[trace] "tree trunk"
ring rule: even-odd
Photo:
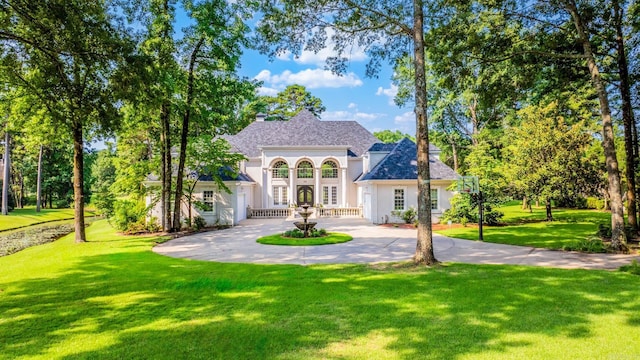
[[[183,188],[184,172],[186,157],[186,152],[188,137],[191,108],[193,101],[194,69],[200,49],[204,42],[204,38],[200,38],[191,54],[189,66],[186,99],[186,106],[183,118],[180,147],[179,161],[176,182],[176,186],[174,202],[174,208],[173,231],[179,231],[181,227],[181,203],[183,196]]]
[[[413,260],[415,264],[433,265],[439,262],[435,258],[433,246],[431,214],[429,157],[428,147],[429,147],[427,116],[425,64],[423,0],[413,0],[414,9],[413,20],[414,69],[415,73],[415,109],[417,125],[417,130],[416,134],[417,146],[418,188],[418,226],[416,251]]]
[[[546,220],[549,221],[553,221],[551,204],[551,200],[550,197],[546,197],[545,205],[546,211]]]
[[[161,146],[161,158],[162,166],[161,177],[162,187],[161,200],[162,204],[161,208],[162,214],[162,225],[163,231],[169,231],[171,228],[171,182],[172,172],[171,159],[170,122],[170,104],[166,102],[162,104],[160,117],[161,123],[161,134],[160,138]]]
[[[8,215],[9,184],[10,182],[10,168],[11,164],[10,159],[10,136],[8,131],[5,131],[5,146],[4,161],[3,176],[2,199],[2,205],[1,207],[2,215]]]
[[[472,134],[471,138],[472,144],[474,147],[478,145],[479,125],[479,120],[477,116],[477,104],[478,104],[476,95],[474,97],[472,101],[472,102],[468,107],[470,111],[472,123]]]
[[[527,196],[525,196],[527,195],[523,196],[522,205],[522,210],[526,210],[528,206],[529,201],[528,200]]]
[[[624,128],[625,153],[626,157],[627,202],[627,209],[628,223],[634,230],[638,231],[638,226],[636,200],[636,184],[635,180],[636,162],[633,137],[633,130],[635,124],[631,102],[631,98],[628,67],[626,56],[622,23],[623,14],[618,1],[613,1],[616,31],[617,62],[620,79],[619,88],[621,96],[621,104]]]
[[[38,161],[37,174],[37,180],[36,201],[36,212],[40,212],[41,210],[41,194],[42,172],[42,167],[43,149],[43,145],[40,145]]]
[[[613,127],[607,92],[604,82],[601,77],[594,55],[586,26],[578,11],[575,0],[568,0],[565,4],[574,21],[578,36],[582,43],[585,56],[594,86],[598,95],[600,106],[603,130],[602,135],[602,144],[604,151],[609,187],[609,193],[611,200],[611,212],[612,234],[611,244],[612,248],[621,250],[626,248],[626,236],[624,230],[624,207],[622,199],[619,169],[615,148]]]
[[[72,126],[74,151],[73,176],[74,200],[75,235],[75,242],[78,243],[86,242],[84,215],[83,174],[83,131],[81,121],[74,121]]]
[[[453,158],[454,172],[458,173],[458,159],[457,148],[455,142],[456,141],[451,140],[450,143],[452,147],[452,154]]]

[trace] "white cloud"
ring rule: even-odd
[[[328,111],[321,114],[322,120],[343,121],[348,121],[369,122],[380,118],[386,115],[385,114],[377,113],[368,113],[357,111],[348,111],[341,110],[337,111]]]
[[[258,88],[257,93],[258,95],[265,96],[276,96],[279,92],[279,90],[274,88],[266,87],[263,86],[263,87]]]
[[[382,95],[387,96],[389,100],[388,101],[390,105],[395,105],[394,100],[398,92],[398,88],[395,84],[390,84],[390,88],[386,89],[382,87],[378,87],[377,92],[376,90],[376,95],[380,96]]]
[[[298,84],[304,86],[309,89],[320,88],[330,88],[353,87],[363,86],[363,82],[352,72],[348,73],[343,76],[336,75],[327,70],[319,69],[306,69],[296,73],[286,70],[280,74],[273,74],[268,70],[262,70],[254,79],[262,81],[270,87],[275,88],[282,88],[292,84]]]
[[[357,104],[353,103],[349,103],[351,104],[348,104],[348,108],[350,109],[354,109],[357,108]]]
[[[276,57],[278,60],[285,61],[290,61],[291,59],[291,52],[287,50],[282,53],[277,55]]]
[[[404,124],[417,121],[416,120],[415,113],[411,111],[410,112],[406,112],[400,115],[396,116],[395,115],[394,122],[396,124]]]

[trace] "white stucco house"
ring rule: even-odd
[[[363,217],[373,223],[396,222],[402,221],[391,214],[411,208],[417,208],[417,155],[416,144],[406,138],[394,144],[383,144],[367,130],[355,121],[323,121],[316,118],[311,112],[304,110],[288,121],[265,121],[262,116],[237,134],[225,136],[233,151],[243,154],[247,159],[239,164],[239,173],[234,177],[223,175],[223,180],[231,193],[218,190],[210,175],[200,175],[193,194],[201,202],[207,205],[205,210],[193,209],[191,214],[202,216],[208,224],[235,224],[246,218],[275,217],[295,217],[295,206],[308,204],[315,208],[314,216]],[[451,191],[446,189],[459,177],[452,169],[438,159],[440,149],[430,144],[430,159],[432,210],[435,222],[450,205]],[[160,209],[158,204],[152,210],[152,215],[160,219]],[[147,200],[150,205],[155,199],[151,194]]]

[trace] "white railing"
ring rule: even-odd
[[[358,208],[316,208],[317,213],[319,217],[362,217],[362,208],[356,207]]]
[[[294,208],[247,208],[247,218],[285,218],[290,216],[293,212]]]

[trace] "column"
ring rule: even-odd
[[[347,170],[346,168],[342,168],[341,178],[342,196],[341,206],[346,208],[347,200]]]
[[[268,181],[268,169],[263,167],[262,172],[263,170],[262,179],[262,208],[270,208],[268,200],[268,196],[271,191]]]
[[[297,202],[296,195],[295,183],[294,178],[295,169],[290,167],[289,170],[289,186],[288,203],[291,204]]]
[[[322,203],[321,196],[320,182],[321,176],[321,168],[315,168],[315,174],[314,178],[315,180],[314,193],[315,191],[314,199],[314,203],[313,205]]]

